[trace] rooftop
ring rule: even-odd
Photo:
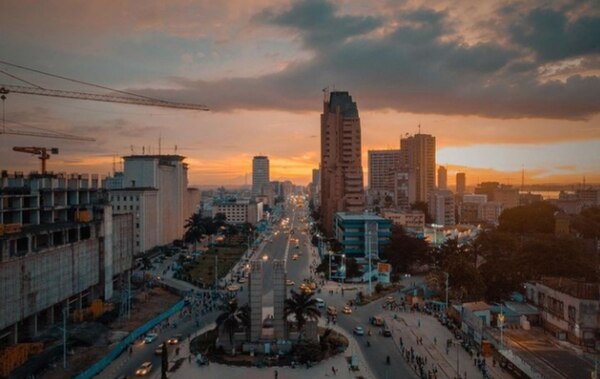
[[[352,212],[339,212],[335,215],[343,220],[362,221],[390,221],[387,219],[379,216],[375,214],[370,213]]]
[[[485,302],[481,301],[477,302],[463,303],[463,308],[467,309],[473,312],[489,310],[490,309],[490,305]]]
[[[329,112],[335,113],[339,110],[342,116],[348,118],[358,118],[359,116],[357,106],[347,91],[334,91],[330,93],[329,106]]]

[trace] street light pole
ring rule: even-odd
[[[63,312],[62,310],[63,316],[63,368],[66,369],[67,367],[67,314],[68,312],[66,307],[63,307]]]
[[[367,247],[369,272],[368,276],[369,284],[369,296],[373,295],[372,294],[372,257],[371,244],[371,240],[372,236],[370,228],[367,228],[367,232],[366,236],[367,242]]]
[[[504,320],[505,318],[503,312],[503,306],[504,305],[500,304],[501,310],[500,309],[500,314],[498,317],[498,319],[500,323],[500,347],[503,351],[504,346],[503,345],[503,332]]]
[[[446,289],[445,294],[445,311],[447,315],[448,309],[448,305],[449,299],[448,301],[449,293],[449,274],[448,272],[444,272],[445,276],[445,285]]]
[[[329,281],[331,281],[331,261],[333,253],[332,251],[328,251],[329,261]]]

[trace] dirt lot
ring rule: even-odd
[[[150,320],[176,303],[181,298],[161,288],[155,288],[136,295],[138,301],[134,303],[130,320],[117,320],[109,325],[111,331],[125,331],[130,332],[139,326]],[[63,371],[61,362],[56,363],[59,367],[50,370],[38,377],[44,379],[61,379],[71,377],[87,368],[109,352],[110,350],[109,345],[103,346],[79,347],[74,349],[74,354],[68,357],[67,369]]]

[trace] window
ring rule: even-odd
[[[139,223],[136,223],[136,228],[139,229],[140,225],[139,227]]]
[[[573,323],[576,322],[576,308],[573,306],[568,306],[568,320]]]
[[[117,210],[120,210],[120,206],[118,204],[117,206]]]

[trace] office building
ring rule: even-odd
[[[341,253],[347,257],[356,258],[360,261],[368,260],[368,252],[370,248],[372,259],[378,258],[379,254],[388,243],[391,235],[391,231],[392,221],[388,219],[373,214],[361,212],[362,213],[337,212],[335,218],[335,237],[343,246]]]
[[[217,199],[213,200],[212,213],[212,217],[215,217],[219,213],[224,214],[226,218],[226,222],[233,224],[238,224],[249,223],[254,225],[263,219],[263,203],[248,199],[240,199],[231,198],[227,199]]]
[[[188,187],[188,165],[183,162],[185,157],[177,155],[134,155],[124,157],[124,171],[122,175],[122,188],[114,188],[110,190],[110,200],[114,214],[132,213],[134,217],[135,237],[134,248],[135,254],[140,254],[156,246],[165,245],[183,237],[185,220],[197,211],[200,199],[200,194],[198,190]]]
[[[456,193],[457,195],[461,195],[465,193],[466,191],[466,174],[462,172],[460,172],[456,174]]]
[[[504,209],[508,209],[519,206],[519,190],[511,185],[507,185],[501,184],[497,182],[481,182],[475,189],[475,194],[483,194],[487,195],[487,201],[495,201],[499,202],[503,205]]]
[[[445,167],[443,166],[439,166],[438,169],[438,189],[443,190],[449,189],[447,187],[447,171]]]
[[[333,236],[334,217],[337,212],[363,212],[365,204],[361,155],[361,131],[360,120],[357,106],[348,92],[335,91],[330,93],[329,98],[324,101],[321,119],[321,218],[324,230],[327,236]]]
[[[252,193],[255,195],[266,194],[267,189],[269,188],[270,178],[270,172],[269,161],[268,157],[264,156],[254,156],[252,164]]]
[[[433,224],[444,226],[451,226],[456,224],[455,219],[455,207],[454,196],[452,192],[448,190],[437,190],[432,192],[431,192],[428,204],[429,209],[429,213],[433,220]]]
[[[417,231],[423,230],[425,223],[425,215],[423,212],[416,210],[409,211],[395,210],[387,210],[383,212],[383,217],[391,220],[393,224],[398,225],[410,230]]]
[[[394,178],[394,174],[398,169],[400,165],[400,150],[368,150],[368,168],[369,190],[372,191],[381,191],[390,193],[394,191],[394,187],[393,182]]]
[[[405,138],[401,138],[400,145],[401,154],[402,158],[401,165],[407,167],[410,173],[415,174],[415,198],[410,200],[411,204],[417,201],[427,202],[429,198],[429,194],[435,190],[436,172],[436,141],[434,136],[419,133],[413,136],[409,136]]]

